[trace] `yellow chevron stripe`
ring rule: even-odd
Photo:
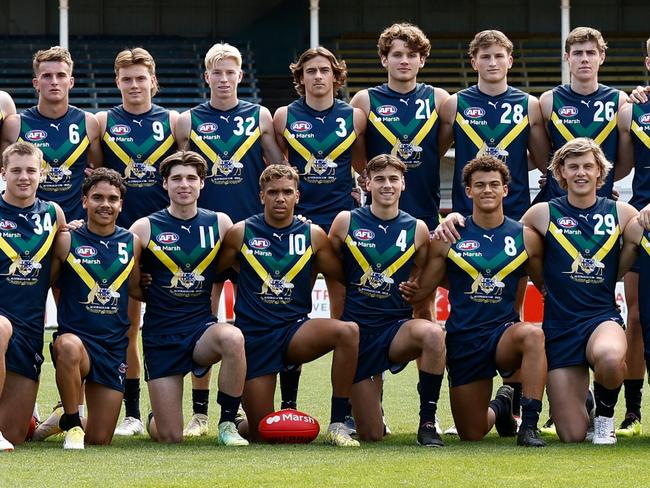
[[[368,118],[372,124],[383,136],[390,144],[393,147],[397,142],[397,138],[385,125],[377,115],[370,111]]]
[[[650,136],[647,135],[646,131],[641,128],[635,121],[632,121],[630,129],[630,132],[640,140],[646,147],[650,148]]]
[[[150,240],[147,247],[154,255],[161,262],[174,274],[178,273],[179,266],[174,263],[161,249],[156,249],[157,245],[152,241]]]
[[[86,150],[90,143],[89,139],[86,135],[84,138],[70,156],[65,160],[61,166],[67,169],[71,167]]]
[[[190,138],[198,147],[210,160],[213,164],[216,161],[218,156],[216,152],[205,142],[202,139],[193,129],[190,134]]]
[[[205,258],[195,267],[194,272],[198,274],[202,275],[203,272],[214,259],[221,245],[220,239],[215,246]]]
[[[528,125],[529,121],[527,114],[521,122],[517,124],[507,133],[505,137],[502,138],[498,145],[502,149],[506,149]]]
[[[351,237],[348,235],[345,240],[345,242],[350,252],[355,259],[358,263],[360,267],[364,272],[368,270],[371,266],[368,262],[365,257],[354,243]]]
[[[398,259],[385,270],[384,274],[390,277],[402,267],[415,252],[415,246],[413,243]]]
[[[259,262],[251,251],[245,243],[242,244],[241,252],[244,257],[254,270],[262,281],[265,282],[268,280],[269,274],[263,266]]]
[[[284,138],[285,138],[291,147],[303,157],[305,161],[308,161],[312,156],[311,152],[302,145],[296,138],[292,136],[288,129],[285,129],[283,133]]]
[[[171,134],[167,138],[147,159],[152,164],[159,160],[174,144],[175,142]]]
[[[338,145],[328,156],[329,159],[333,161],[340,156],[343,152],[349,148],[356,139],[356,134],[353,130],[345,140]]]
[[[567,142],[574,139],[575,137],[566,127],[556,113],[552,112],[551,116],[551,120],[558,131]]]
[[[420,129],[411,142],[416,145],[419,145],[421,142],[431,130],[438,118],[438,114],[435,109],[427,121]]]
[[[128,164],[131,158],[129,156],[112,138],[107,132],[103,135],[103,140],[108,146],[115,155],[126,165]]]
[[[259,138],[261,136],[261,132],[259,126],[255,130],[237,150],[232,157],[237,161],[239,161],[244,157],[246,153]]]
[[[549,231],[553,237],[565,250],[570,257],[575,260],[579,254],[579,253],[576,249],[564,235],[563,231],[560,229],[551,221],[549,225],[548,233]]]
[[[49,251],[54,239],[58,229],[58,224],[55,220],[51,230],[44,244],[40,248],[37,252],[32,258],[32,262],[40,262],[45,256]]]
[[[528,254],[524,249],[517,257],[511,261],[504,267],[495,275],[495,279],[502,282],[507,276],[518,268],[528,259]]]
[[[77,260],[72,253],[69,253],[66,259],[67,262],[87,286],[90,290],[96,285],[96,281],[95,281],[84,267]]]
[[[598,135],[594,140],[598,145],[601,145],[617,125],[618,114],[614,114],[614,116]]]
[[[476,132],[470,124],[464,119],[460,113],[456,113],[456,121],[461,129],[462,129],[479,150],[483,146],[484,142],[480,135]]]
[[[0,237],[0,249],[12,262],[17,259],[19,255],[10,245],[4,238]]]
[[[618,239],[620,235],[620,227],[617,225],[614,232],[610,236],[607,240],[594,256],[597,260],[602,261],[604,258],[610,251],[614,246],[614,245],[618,243]]]
[[[644,235],[641,240],[640,245],[642,250],[644,250],[649,256],[650,254],[650,242]]]
[[[111,287],[115,290],[119,289],[123,282],[128,278],[130,273],[134,266],[135,261],[133,256],[125,268],[120,275],[112,282]]]
[[[309,246],[301,257],[284,276],[284,279],[290,283],[295,277],[302,269],[312,256],[313,250],[311,246]]]
[[[460,255],[450,248],[447,257],[455,263],[469,275],[474,281],[478,277],[479,273],[472,265],[465,260]]]

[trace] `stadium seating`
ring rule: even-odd
[[[70,100],[73,105],[93,112],[115,106],[122,101],[115,85],[115,76],[113,66],[115,55],[126,47],[141,46],[150,51],[156,61],[156,71],[161,89],[153,101],[169,109],[184,110],[209,99],[209,89],[203,79],[203,58],[211,43],[203,39],[167,37],[137,38],[127,37],[79,38],[70,39],[70,48],[75,64],[74,68],[75,86],[70,94]],[[10,46],[0,60],[0,90],[5,90],[11,94],[19,110],[34,105],[37,100],[31,84],[32,73],[31,58],[35,51],[57,44],[57,39],[46,37],[8,37],[1,37],[4,46]],[[260,102],[252,51],[246,43],[233,43],[242,48],[244,78],[239,88],[239,98],[254,102]]]

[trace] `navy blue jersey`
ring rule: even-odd
[[[70,248],[57,283],[62,293],[57,305],[58,333],[70,332],[82,337],[88,337],[110,347],[128,341],[127,334],[130,324],[128,316],[128,279],[135,262],[133,236],[131,232],[119,227],[110,236],[100,236],[92,232],[85,226],[72,232]]]
[[[615,202],[600,196],[592,207],[584,209],[573,207],[566,196],[549,201],[550,221],[545,237],[544,280],[546,291],[543,326],[550,328],[569,328],[578,327],[593,318],[615,310],[615,287],[617,276],[621,234]]]
[[[269,330],[281,328],[304,318],[311,312],[312,306],[311,298],[313,249],[311,245],[311,226],[295,218],[289,226],[281,229],[270,226],[265,221],[262,213],[246,219],[243,243],[240,252],[240,267],[237,297],[235,304],[236,325],[246,333],[262,333]]]
[[[639,247],[639,258],[638,262],[640,267],[639,272],[639,296],[642,297],[650,288],[650,232],[645,229]],[[639,299],[639,310],[642,327],[644,331],[644,339],[648,336],[646,331],[650,331],[650,300]],[[650,351],[650,345],[644,342],[646,351]],[[648,357],[647,352],[645,357]]]
[[[643,104],[633,104],[630,132],[634,148],[635,171],[632,185],[633,193],[629,203],[639,210],[650,203],[650,101]]]
[[[287,121],[283,135],[289,148],[288,157],[290,165],[296,167],[300,175],[299,187],[300,199],[295,212],[305,216],[318,225],[329,226],[340,211],[353,209],[354,203],[351,193],[354,182],[352,170],[352,146],[357,137],[354,129],[353,108],[345,102],[336,99],[332,107],[323,111],[312,110],[306,103],[303,97],[287,106]]]
[[[57,229],[56,209],[52,203],[43,201],[37,198],[32,206],[24,208],[14,207],[0,198],[0,272],[0,296],[4,297],[0,302],[0,314],[8,318],[14,328],[31,337],[42,340],[47,293],[50,285],[51,248]]]
[[[529,95],[517,89],[510,87],[503,93],[493,97],[479,91],[478,86],[473,86],[457,93],[457,111],[453,125],[455,144],[455,161],[452,194],[453,211],[469,216],[472,212],[472,202],[466,195],[462,176],[464,167],[470,160],[485,155],[497,157],[507,164],[511,175],[511,181],[508,185],[509,192],[503,203],[505,215],[516,220],[520,219],[530,205],[530,197],[528,177],[528,161],[527,150],[530,127],[528,116],[528,107]]]
[[[396,218],[389,220],[383,220],[373,215],[370,206],[353,210],[350,215],[350,222],[342,252],[346,283],[346,295],[343,319],[357,322],[362,329],[376,329],[392,325],[398,320],[409,319],[412,315],[412,307],[403,300],[398,288],[398,284],[409,279],[414,263],[417,220],[401,210]]]
[[[263,211],[259,196],[259,177],[265,167],[262,151],[261,132],[259,124],[260,106],[244,101],[239,101],[236,107],[225,111],[216,109],[206,102],[191,109],[190,149],[202,155],[208,164],[208,173],[198,201],[200,207],[225,213],[236,222]]]
[[[472,217],[468,217],[464,228],[459,228],[461,238],[450,247],[447,256],[447,275],[449,283],[449,300],[451,307],[450,316],[446,323],[446,328],[449,335],[465,336],[471,334],[481,335],[506,323],[519,321],[519,316],[515,308],[516,295],[519,279],[526,274],[524,268],[529,256],[525,250],[523,224],[505,216],[504,222],[496,228],[485,229],[474,223]]]
[[[106,130],[102,138],[102,143],[104,158],[104,166],[115,170],[123,176],[127,189],[122,210],[118,217],[117,224],[126,228],[136,220],[166,207],[169,203],[168,196],[162,185],[162,178],[159,171],[160,162],[175,152],[176,146],[170,127],[170,112],[154,104],[148,112],[136,115],[127,112],[122,105],[108,110]]]
[[[389,88],[387,84],[368,89],[370,108],[366,138],[368,160],[380,154],[391,154],[403,161],[407,168],[407,172],[405,176],[406,188],[400,199],[400,208],[416,218],[421,219],[432,229],[437,224],[440,201],[440,166],[438,136],[439,124],[435,101],[435,92],[432,86],[419,83],[414,90],[408,93],[399,93]]]
[[[147,217],[151,227],[150,239],[143,254],[143,271],[152,275],[152,283],[147,292],[143,329],[143,335],[149,336],[184,333],[203,325],[211,319],[211,290],[216,277],[216,256],[221,244],[217,213],[199,208],[196,216],[186,220],[179,219],[171,215],[166,208]]]
[[[600,146],[608,160],[614,164],[617,159],[618,135],[617,127],[619,96],[619,90],[599,84],[597,91],[588,95],[581,95],[573,91],[568,84],[556,87],[553,91],[553,107],[548,126],[551,139],[552,151],[555,152],[567,142],[577,137],[587,137],[593,139]],[[548,201],[559,196],[566,195],[566,191],[561,189],[551,172],[547,172],[549,176],[546,185],[542,190],[537,201]],[[609,173],[604,185],[598,191],[598,195],[611,198],[614,179],[614,170]]]
[[[19,136],[19,140],[30,142],[39,148],[43,153],[42,167],[45,179],[40,183],[37,195],[42,200],[53,201],[59,204],[64,212],[67,220],[80,219],[85,217],[82,205],[82,185],[87,164],[87,152],[90,142],[87,133],[85,112],[71,105],[65,115],[57,119],[50,119],[40,114],[36,107],[29,108],[20,114],[21,125]]]

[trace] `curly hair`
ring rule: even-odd
[[[121,198],[123,199],[126,192],[126,187],[122,176],[115,170],[103,167],[101,167],[96,169],[88,176],[84,179],[82,190],[83,196],[87,196],[92,187],[103,181],[104,181],[119,189]]]
[[[421,29],[415,25],[408,23],[395,23],[384,30],[379,37],[377,46],[380,57],[387,57],[394,40],[400,40],[406,43],[409,49],[418,52],[421,56],[425,58],[429,56],[431,48],[431,44],[429,40]]]
[[[465,187],[470,187],[472,176],[475,172],[489,172],[496,171],[501,174],[502,183],[505,185],[509,184],[511,178],[509,169],[503,161],[493,156],[480,156],[469,161],[463,168],[462,179]]]

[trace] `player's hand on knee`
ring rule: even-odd
[[[646,103],[648,100],[648,94],[650,91],[650,86],[638,86],[629,94],[628,102],[633,103],[641,104],[642,103]]]
[[[639,224],[646,230],[650,230],[650,204],[640,210],[638,217]]]
[[[455,243],[460,237],[460,235],[456,228],[458,226],[465,227],[465,218],[460,214],[456,212],[452,212],[439,224],[433,232],[433,237],[444,242],[450,242]]]
[[[543,174],[539,177],[538,182],[538,183],[540,190],[546,186],[547,182],[547,176]]]
[[[399,283],[398,287],[401,295],[404,300],[408,303],[412,303],[414,297],[420,288],[419,284],[415,281],[405,281],[400,283]]]

